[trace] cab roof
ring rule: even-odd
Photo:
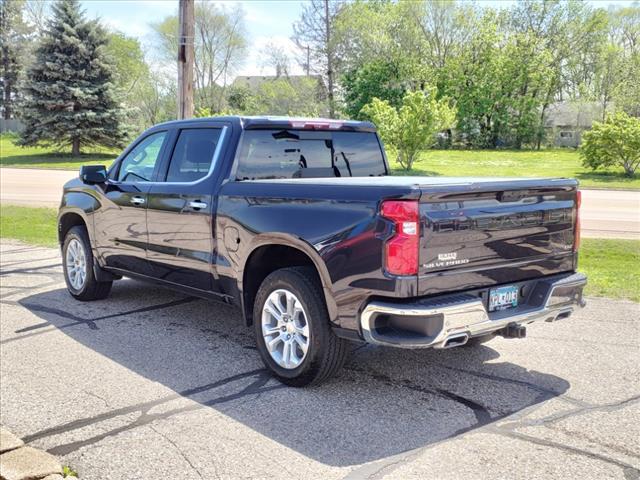
[[[162,123],[163,126],[178,126],[182,124],[190,124],[205,123],[213,120],[227,122],[239,125],[243,130],[256,129],[290,128],[295,129],[325,130],[375,132],[376,128],[373,123],[366,121],[342,120],[321,118],[299,117],[271,116],[220,116],[218,117],[210,117],[194,118],[183,120],[178,120]]]

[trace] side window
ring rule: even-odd
[[[199,129],[182,129],[180,133],[172,155],[166,179],[167,182],[194,182],[207,176],[212,167],[214,156],[221,132],[220,128],[203,128]]]
[[[151,181],[152,177],[162,146],[168,132],[158,132],[148,136],[144,139],[131,151],[127,155],[122,161],[119,168],[117,180],[123,182],[128,182]]]

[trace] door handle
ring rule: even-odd
[[[192,208],[198,210],[207,208],[207,203],[199,201],[190,201],[188,205]]]
[[[131,198],[130,202],[135,205],[142,205],[145,203],[145,199],[143,197],[137,196],[135,196]]]

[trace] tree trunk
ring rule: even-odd
[[[3,112],[3,119],[10,119],[12,116],[12,110],[11,99],[12,85],[10,79],[9,80],[10,75],[9,56],[8,48],[5,44],[2,47],[2,62],[4,83],[3,87],[4,93],[3,101],[4,105]],[[5,27],[3,24],[3,28]]]
[[[334,107],[334,90],[333,67],[333,58],[331,42],[331,29],[329,13],[329,0],[324,0],[325,20],[326,49],[327,53],[327,69],[328,91],[329,113],[329,118],[334,118],[335,114]]]
[[[72,155],[75,156],[79,156],[81,152],[80,151],[80,139],[78,138],[74,138],[72,142]]]

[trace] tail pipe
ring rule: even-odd
[[[453,335],[447,338],[444,343],[442,347],[443,349],[452,348],[460,346],[465,345],[469,339],[469,336],[466,332],[465,333]]]

